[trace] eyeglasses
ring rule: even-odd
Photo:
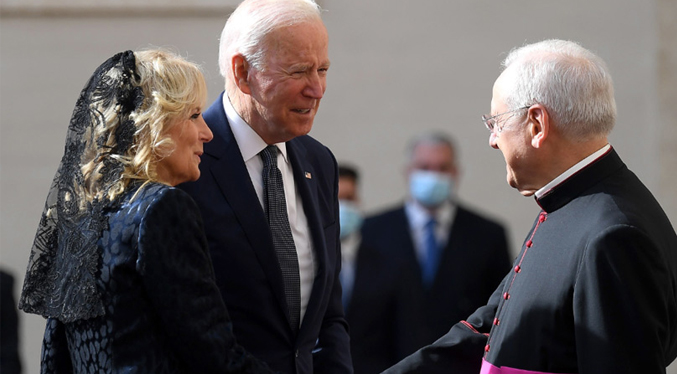
[[[529,105],[525,106],[509,111],[505,112],[489,117],[486,115],[482,115],[482,120],[488,130],[491,132],[493,132],[495,128],[498,134],[502,131],[502,127],[499,125],[498,118],[506,114],[518,112],[518,111],[532,107]],[[504,122],[510,118],[513,116],[509,116]]]

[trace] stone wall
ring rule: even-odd
[[[673,226],[677,226],[677,21],[677,1],[671,0],[657,0],[658,12],[657,18],[659,37],[657,76],[657,86],[659,99],[661,139],[660,146],[660,171],[658,197],[671,220]]]

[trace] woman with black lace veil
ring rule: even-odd
[[[187,194],[173,187],[182,182],[196,180],[200,174],[198,166],[204,143],[213,138],[200,113],[207,99],[204,77],[197,66],[169,52],[150,50],[138,52],[126,51],[111,57],[96,70],[80,94],[68,130],[64,154],[50,189],[31,253],[19,306],[24,311],[47,317],[41,367],[43,373],[266,373],[270,370],[246,352],[236,343],[227,311],[216,285],[198,208]]]

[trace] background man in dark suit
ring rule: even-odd
[[[364,244],[361,239],[362,212],[360,208],[359,177],[357,169],[346,165],[339,165],[339,203],[341,226],[341,243],[342,265],[340,277],[343,288],[344,307],[350,328],[350,342],[355,374],[375,374],[394,364],[418,348],[415,337],[411,336],[411,325],[417,303],[414,291],[415,278],[402,258],[389,255],[373,247]]]
[[[490,115],[482,117],[490,132],[490,145],[502,152],[507,166],[507,183],[525,196],[533,196],[542,209],[511,270],[485,306],[454,327],[442,338],[401,361],[386,373],[477,373],[481,366],[482,374],[511,373],[665,373],[665,368],[677,357],[677,236],[661,207],[641,181],[628,169],[606,139],[615,123],[616,109],[612,80],[605,63],[597,56],[572,41],[547,40],[513,50],[503,63],[505,69],[494,84]]]
[[[233,321],[233,330],[242,346],[276,370],[285,373],[352,373],[347,326],[343,313],[339,278],[340,260],[336,162],[330,150],[305,134],[310,131],[326,87],[326,75],[329,67],[327,31],[320,17],[319,7],[311,0],[244,0],[229,18],[221,35],[219,61],[221,73],[225,78],[225,92],[203,115],[214,135],[202,158],[200,181],[182,186],[196,201],[202,212],[218,284]]]
[[[456,323],[485,303],[510,266],[510,258],[505,229],[501,225],[466,208],[456,199],[455,189],[458,185],[460,173],[454,146],[450,137],[440,133],[428,133],[413,139],[409,145],[407,174],[409,185],[409,197],[404,204],[367,219],[363,229],[363,242],[378,249],[387,256],[402,258],[408,264],[410,272],[417,275],[414,284],[418,301],[418,311],[409,325],[407,336],[414,337],[419,345],[430,344],[446,332]]]
[[[14,295],[14,276],[3,269],[0,269],[0,359],[0,373],[5,374],[20,374],[22,369],[19,353],[19,344],[18,333],[19,321],[18,312]]]

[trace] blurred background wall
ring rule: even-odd
[[[488,133],[478,118],[490,110],[491,86],[500,72],[499,63],[512,47],[549,38],[571,39],[598,53],[608,64],[614,78],[619,116],[610,140],[630,168],[646,183],[663,205],[673,223],[677,222],[677,30],[677,3],[673,0],[572,0],[568,1],[426,0],[320,0],[330,37],[331,66],[327,91],[311,134],[332,149],[339,161],[357,165],[363,175],[362,194],[364,209],[370,214],[402,200],[406,193],[404,178],[404,150],[408,140],[423,130],[443,130],[458,139],[463,174],[458,194],[464,202],[504,222],[509,227],[513,252],[518,250],[539,209],[531,198],[524,198],[505,184],[505,166],[501,153],[488,147]],[[101,0],[95,3],[83,0],[1,0],[0,5],[0,262],[17,277],[15,293],[18,298],[30,249],[49,186],[61,156],[67,126],[76,98],[88,78],[99,64],[118,51],[156,46],[168,47],[205,67],[212,102],[224,87],[217,66],[218,38],[226,18],[238,0]],[[25,373],[38,373],[43,318],[21,313],[21,344]]]

